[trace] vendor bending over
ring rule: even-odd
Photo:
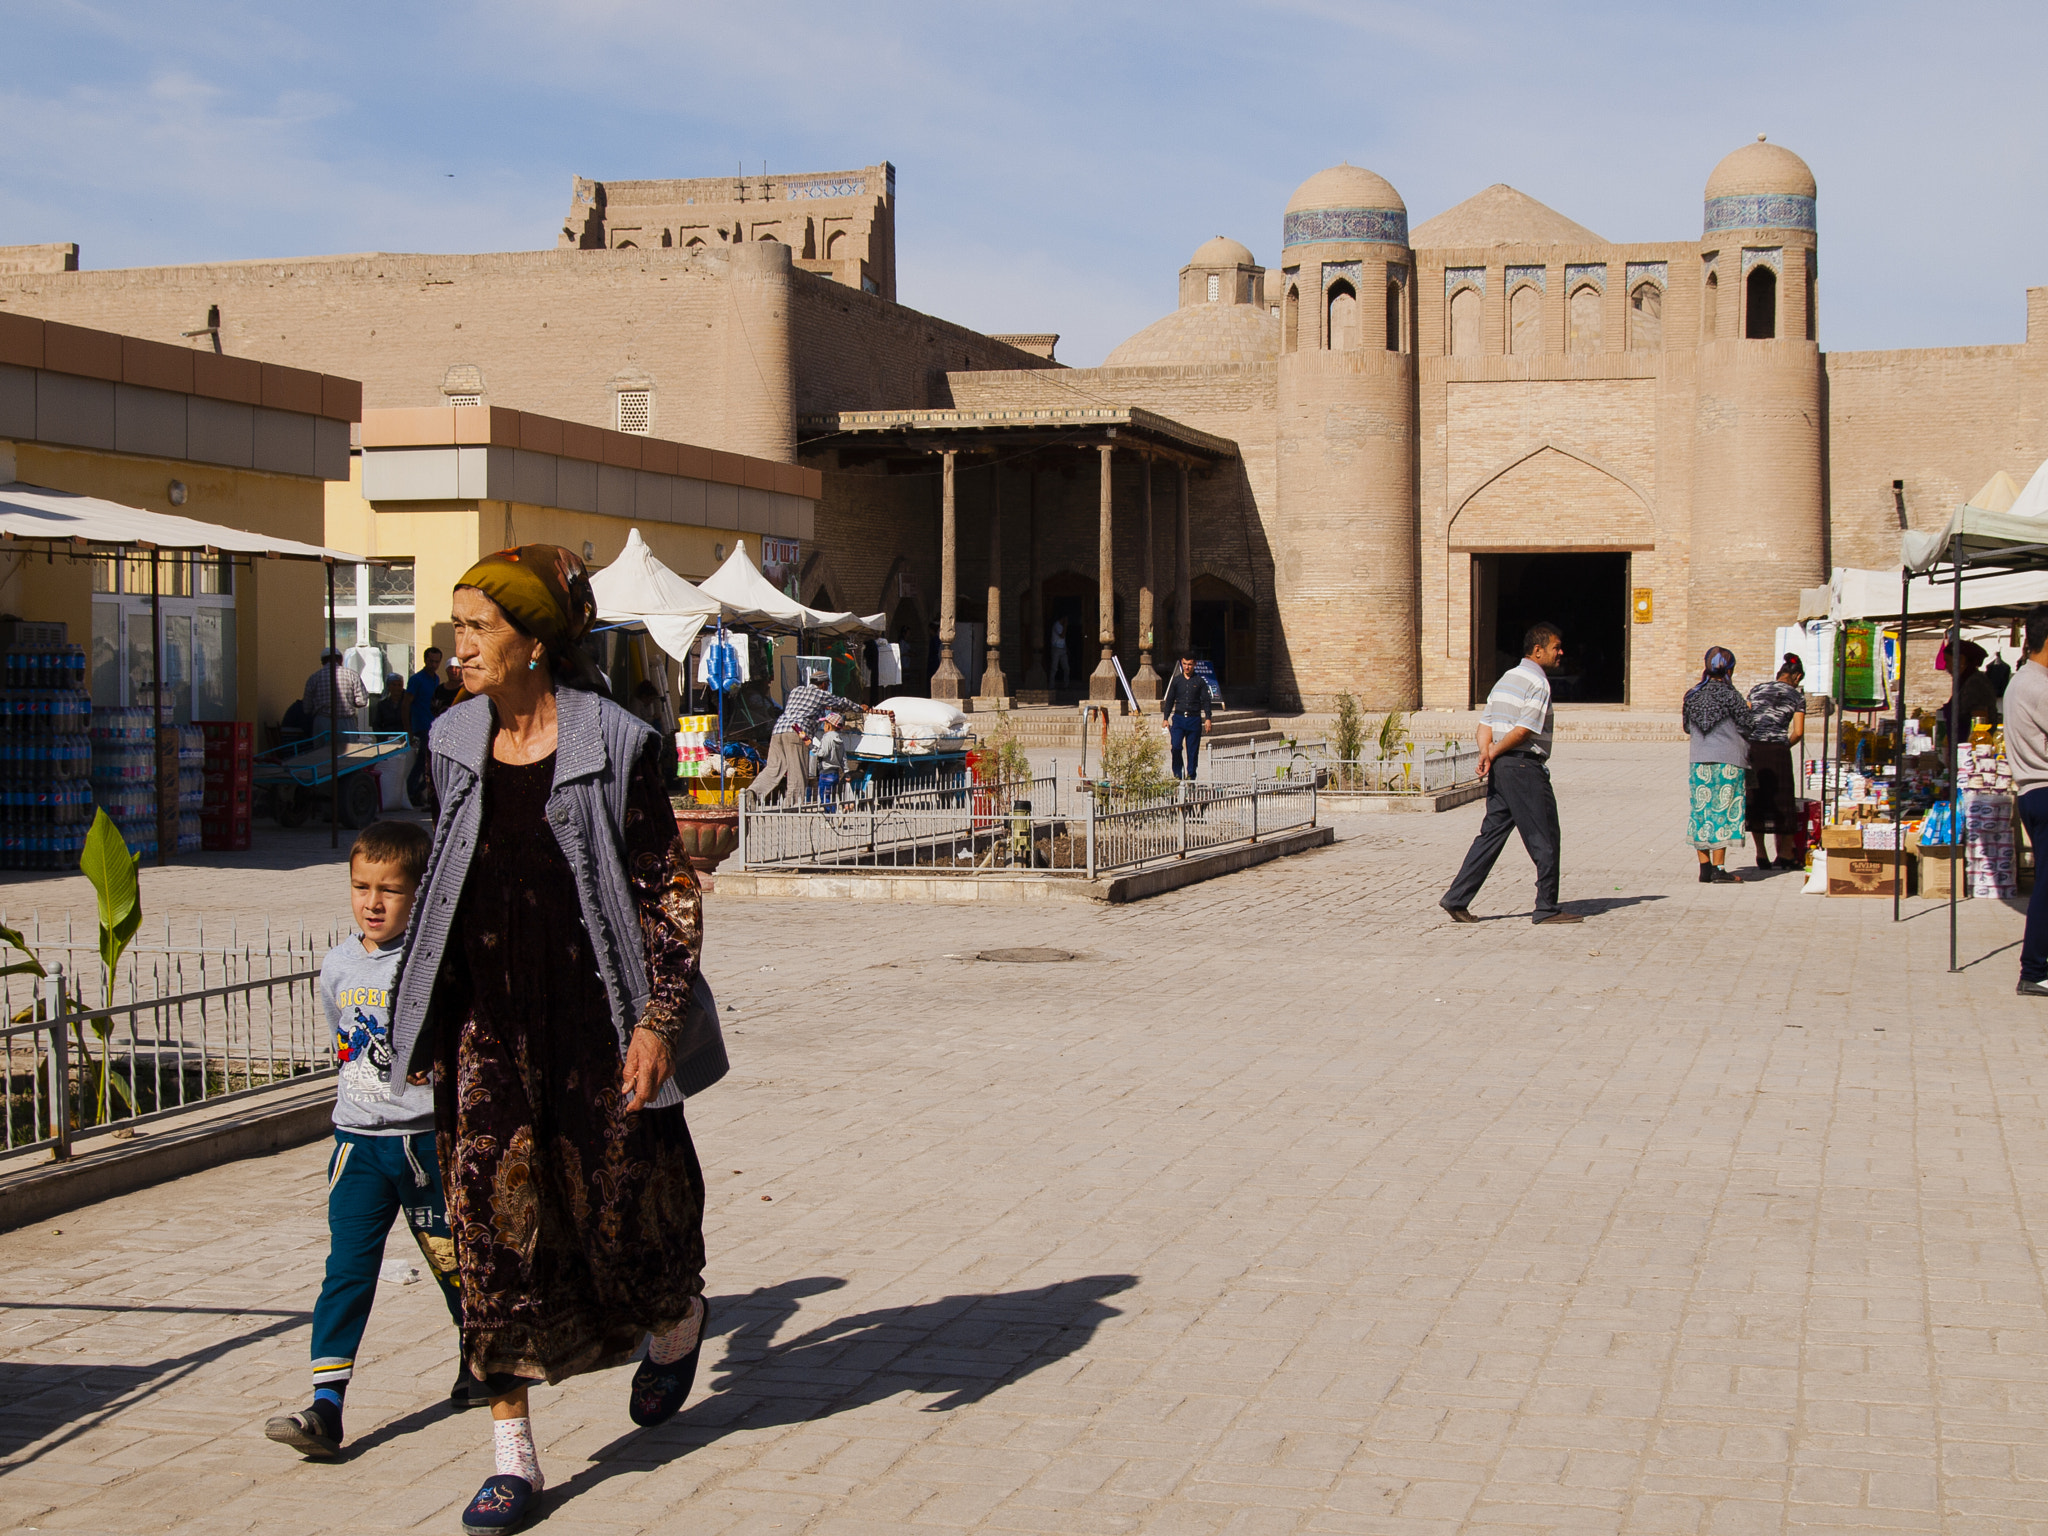
[[[769,804],[771,795],[784,795],[794,800],[803,800],[808,790],[809,753],[811,730],[823,714],[833,712],[850,719],[865,715],[864,707],[808,683],[800,683],[790,690],[772,732],[769,752],[761,774],[751,788],[755,804]]]

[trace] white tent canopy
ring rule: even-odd
[[[1953,545],[1960,544],[1965,554],[1994,555],[1996,551],[2048,544],[2048,462],[2041,464],[2006,511],[1973,504],[1961,505],[1940,532],[1906,532],[1901,535],[1903,563],[1912,571],[1927,571],[1949,554]]]
[[[1833,573],[1828,590],[1830,596],[1827,617],[1835,621],[1876,618],[1894,619],[1900,616],[1901,586],[1899,572],[1838,567]],[[1961,602],[1965,613],[2048,603],[2048,572],[2022,572],[1971,578],[1964,583]],[[1955,595],[1952,585],[1943,579],[1921,575],[1910,580],[1907,614],[1946,619],[1953,611]]]
[[[684,659],[704,624],[721,613],[720,603],[670,569],[654,555],[637,528],[633,528],[619,558],[590,577],[601,623],[640,624],[667,655]]]
[[[718,570],[701,584],[701,591],[723,605],[726,618],[731,622],[766,629],[813,632],[828,636],[883,632],[885,615],[879,613],[865,617],[849,612],[832,612],[810,608],[775,588],[760,572],[741,540]]]
[[[15,482],[0,485],[0,535],[10,539],[60,542],[81,541],[91,544],[365,564],[367,556],[128,506],[98,498]]]

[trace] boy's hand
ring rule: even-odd
[[[672,1065],[669,1046],[661,1036],[646,1028],[636,1028],[630,1040],[623,1068],[621,1089],[629,1095],[624,1111],[634,1112],[646,1106],[671,1075]]]

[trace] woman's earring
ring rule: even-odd
[[[538,663],[537,659],[530,659],[528,665],[528,670],[531,671],[537,670]]]

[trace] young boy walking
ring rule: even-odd
[[[393,1219],[402,1212],[459,1329],[461,1322],[454,1249],[447,1221],[435,1146],[432,1087],[421,1077],[394,1091],[386,1087],[390,1005],[409,917],[431,844],[426,830],[414,824],[381,820],[360,833],[350,855],[351,909],[360,934],[332,948],[323,962],[318,988],[342,1065],[333,1118],[335,1137],[328,1170],[329,1256],[312,1326],[313,1398],[308,1408],[267,1421],[266,1436],[318,1459],[338,1457],[343,1436],[343,1405],[356,1351],[372,1308],[386,1241]],[[455,1407],[466,1408],[489,1399],[465,1365],[450,1394]]]

